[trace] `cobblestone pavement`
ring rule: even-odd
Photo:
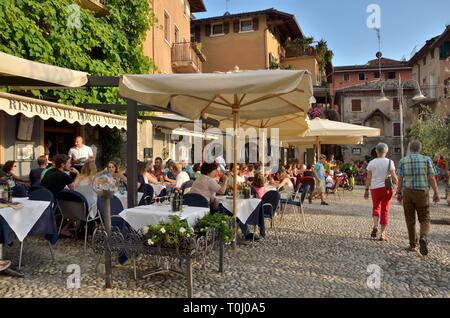
[[[371,228],[371,203],[362,199],[362,191],[358,189],[352,192],[345,192],[343,200],[329,196],[330,206],[320,206],[318,201],[305,205],[307,230],[303,229],[300,217],[289,211],[281,221],[277,217],[278,242],[272,229],[265,240],[241,246],[234,250],[230,247],[226,249],[225,272],[221,274],[217,272],[218,258],[216,252],[208,257],[208,265],[206,271],[194,268],[194,297],[410,297],[449,297],[450,275],[450,207],[443,204],[431,207],[433,221],[429,256],[423,257],[416,253],[407,253],[404,249],[408,243],[402,208],[395,201],[392,206],[388,233],[390,241],[382,242],[369,240]],[[24,248],[24,278],[0,276],[0,297],[186,297],[185,279],[174,276],[155,276],[151,278],[134,280],[131,263],[124,266],[114,264],[114,289],[105,291],[103,278],[95,276],[96,257],[91,250],[83,257],[82,241],[63,239],[55,246],[55,261],[52,261],[45,240],[38,238],[26,238]],[[69,275],[65,270],[69,264],[79,264],[81,268],[81,289],[68,289],[65,284]],[[377,264],[381,269],[381,289],[372,289],[366,286],[370,274],[367,269],[370,264]],[[13,248],[6,248],[6,256],[17,264],[19,247],[16,243]],[[147,258],[138,261],[138,275],[149,270],[150,262]]]

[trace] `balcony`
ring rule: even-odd
[[[172,68],[174,73],[202,73],[202,63],[206,61],[206,59],[201,51],[197,46],[196,43],[188,42],[184,42],[180,43],[174,43],[172,47]]]
[[[108,10],[104,9],[108,2],[108,0],[78,0],[81,7],[95,12],[100,15],[106,15]]]

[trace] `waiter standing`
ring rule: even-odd
[[[81,170],[86,161],[95,159],[93,153],[92,148],[83,144],[83,139],[80,135],[75,138],[75,146],[70,149],[68,154],[71,159],[72,166],[74,166],[78,171],[82,171]]]

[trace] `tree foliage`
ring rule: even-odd
[[[109,0],[106,7],[108,14],[102,17],[96,16],[94,12],[77,7],[75,0],[1,0],[0,5],[0,51],[35,61],[87,72],[91,75],[110,76],[133,73],[143,74],[155,67],[150,60],[144,55],[143,46],[147,31],[155,22],[155,18],[148,1],[136,0]],[[53,98],[64,104],[95,103],[124,103],[119,97],[117,88],[90,88],[81,90],[49,90],[33,91],[34,95],[45,98]]]
[[[410,134],[413,137],[421,141],[423,145],[423,152],[433,158],[438,155],[442,155],[450,159],[450,121],[449,117],[437,114],[428,108],[426,111],[421,114],[416,122],[411,129]]]

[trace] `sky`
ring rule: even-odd
[[[417,51],[424,45],[427,40],[442,33],[448,23],[450,25],[450,0],[307,0],[204,0],[207,9],[206,13],[197,13],[196,18],[202,18],[223,15],[227,10],[232,14],[236,13],[262,10],[272,8],[295,15],[298,22],[305,36],[312,36],[317,40],[324,39],[328,42],[328,46],[334,53],[333,66],[364,64],[368,61],[376,58],[375,54],[378,50],[378,43],[376,31],[367,27],[367,21],[372,12],[367,12],[368,5],[377,4],[380,9],[381,45],[382,57],[400,60],[404,58],[409,59],[415,47]]]

